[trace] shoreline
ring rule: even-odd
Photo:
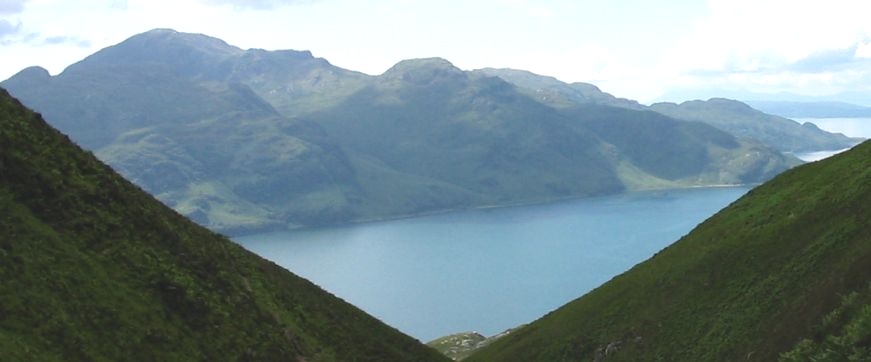
[[[250,232],[228,234],[221,233],[231,239],[248,237],[252,235],[286,232],[312,230],[333,227],[345,227],[364,224],[410,219],[420,217],[440,215],[457,212],[498,209],[516,207],[543,205],[563,202],[622,195],[637,192],[645,192],[679,190],[751,187],[759,186],[762,183],[745,183],[743,184],[725,184],[693,185],[657,188],[648,188],[625,190],[620,192],[582,196],[571,196],[502,204],[492,204],[464,207],[457,207],[413,213],[352,220],[345,222],[316,225],[307,225],[295,227],[254,229]]]

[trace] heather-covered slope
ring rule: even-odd
[[[691,361],[724,360],[868,360],[871,356],[871,232],[871,142],[865,142],[846,153],[790,170],[759,187],[703,223],[681,240],[593,291],[482,349],[469,359],[477,361],[517,361],[601,360],[610,361],[670,360]]]
[[[118,175],[92,155],[79,148],[0,89],[0,281],[0,354],[3,360],[338,360],[406,361],[444,359],[435,352],[306,281],[182,217]]]

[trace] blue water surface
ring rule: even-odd
[[[306,278],[400,330],[423,341],[460,331],[474,331],[489,335],[532,321],[587,292],[649,257],[687,233],[695,226],[748,191],[748,187],[731,187],[638,192],[540,205],[464,211],[399,220],[239,237],[234,239],[248,249]]]

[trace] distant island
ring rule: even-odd
[[[838,102],[808,102],[786,101],[757,101],[751,100],[745,102],[749,105],[764,112],[790,118],[871,118],[871,107],[862,106],[848,103]]]

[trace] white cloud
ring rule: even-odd
[[[9,21],[4,19],[0,19],[0,40],[16,34],[20,32],[22,25],[23,24],[19,21],[15,24]]]
[[[0,15],[5,14],[14,14],[19,13],[24,10],[25,5],[29,0],[0,0]]]
[[[871,37],[871,23],[866,18],[871,12],[871,2],[864,0],[833,0],[824,2],[800,0],[709,0],[709,15],[697,19],[689,33],[664,53],[659,69],[684,85],[695,84],[710,86],[717,83],[722,87],[743,87],[754,91],[835,92],[851,86],[851,82],[844,80],[845,72],[861,65],[854,62],[853,53],[857,56],[868,52],[861,40]]]
[[[858,44],[855,53],[856,58],[865,59],[871,59],[871,41],[869,41]]]
[[[310,3],[317,0],[199,0],[203,3],[209,5],[230,5],[238,9],[246,9],[269,10],[277,7],[293,5],[303,3]]]

